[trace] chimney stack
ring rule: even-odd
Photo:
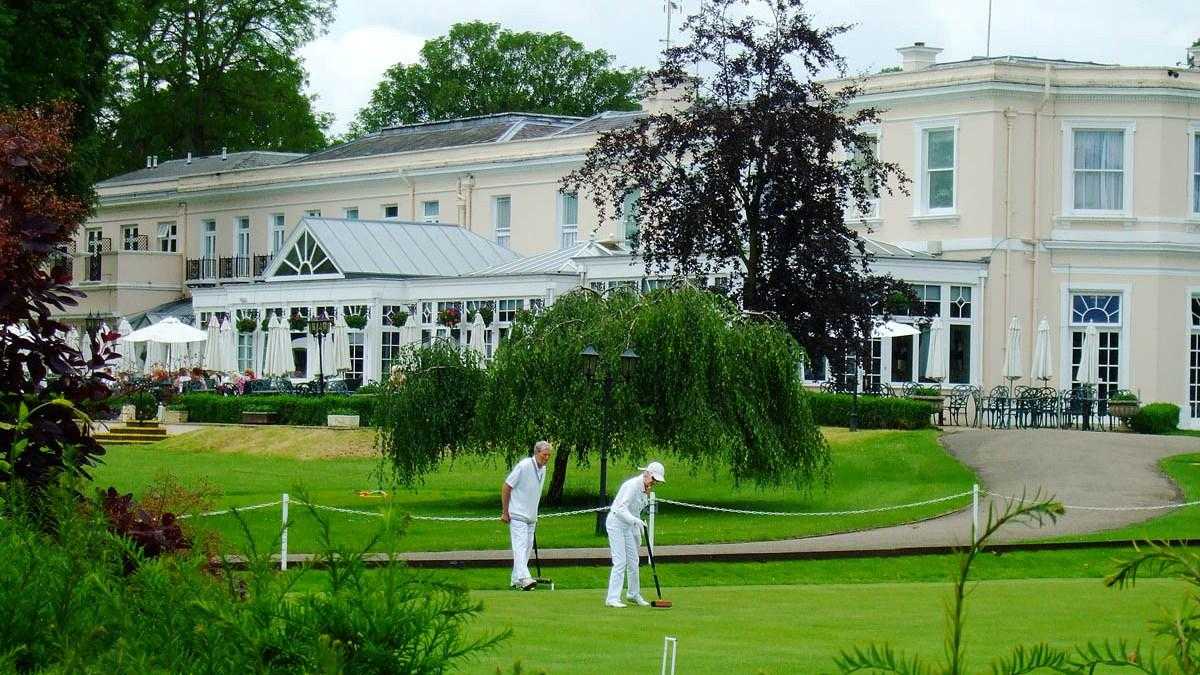
[[[1200,41],[1197,42],[1188,48],[1186,62],[1189,68],[1200,70]]]
[[[148,155],[146,157],[146,168],[152,168],[152,156]]]
[[[192,162],[192,152],[188,151],[186,159],[186,164],[191,164]]]
[[[221,160],[224,161],[227,159],[227,150],[226,146],[223,146],[221,152]]]
[[[686,81],[672,85],[668,85],[661,81],[646,82],[644,95],[639,104],[642,110],[652,115],[676,112],[693,104],[695,100],[698,81],[689,77]]]
[[[911,46],[897,48],[897,52],[901,55],[901,68],[903,72],[916,72],[924,70],[936,64],[937,54],[943,50],[939,48],[927,47],[924,42],[916,42]]]

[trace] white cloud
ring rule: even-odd
[[[499,23],[514,30],[563,31],[590,48],[602,48],[615,55],[618,65],[650,67],[656,62],[666,27],[662,0],[587,0],[565,3],[525,0],[482,3],[477,0],[438,0],[434,2],[382,3],[369,0],[340,0],[332,32],[301,50],[311,75],[310,92],[318,94],[318,109],[336,113],[335,133],[342,132],[364,104],[383,71],[394,63],[414,60],[424,40],[445,34],[453,23],[479,19]],[[1193,0],[1007,0],[993,3],[991,53],[1141,65],[1173,65],[1182,59],[1187,46],[1200,35],[1200,3]],[[811,0],[807,6],[819,25],[854,23],[856,28],[836,40],[851,72],[873,71],[899,62],[894,47],[919,41],[944,49],[939,60],[960,60],[985,53],[988,0]],[[684,13],[694,12],[700,0],[682,0]]]

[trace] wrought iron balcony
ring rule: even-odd
[[[217,277],[217,258],[192,258],[187,260],[185,277],[186,281],[215,280]]]
[[[253,277],[262,277],[266,269],[270,264],[273,258],[271,255],[255,255],[253,258]]]

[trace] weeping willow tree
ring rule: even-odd
[[[391,386],[384,405],[390,408],[379,440],[401,481],[410,482],[458,452],[524,456],[535,441],[546,438],[557,446],[547,504],[561,503],[568,466],[590,464],[604,449],[610,458],[639,460],[665,453],[696,468],[729,473],[737,480],[764,486],[786,484],[805,487],[824,475],[829,465],[828,447],[812,419],[797,374],[802,350],[781,325],[745,317],[723,297],[688,286],[640,295],[625,291],[603,295],[584,289],[563,296],[543,312],[520,316],[484,374],[470,354],[454,353],[455,346],[435,346],[427,356],[421,348],[408,352],[412,370],[402,385]],[[592,377],[585,374],[581,351],[590,344],[601,355]],[[640,355],[636,364],[623,374],[620,354],[628,348]],[[428,421],[438,429],[414,434],[403,430]],[[477,401],[462,390],[482,381]],[[430,375],[435,362],[442,376]],[[604,381],[612,382],[606,396]]]

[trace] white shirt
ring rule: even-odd
[[[639,474],[622,483],[610,508],[610,515],[614,516],[627,526],[640,526],[640,513],[648,506],[649,498],[645,490],[643,474]]]
[[[509,513],[512,518],[529,523],[536,522],[541,491],[546,472],[545,467],[539,467],[533,457],[527,457],[516,464],[504,481],[512,489],[509,502]]]

